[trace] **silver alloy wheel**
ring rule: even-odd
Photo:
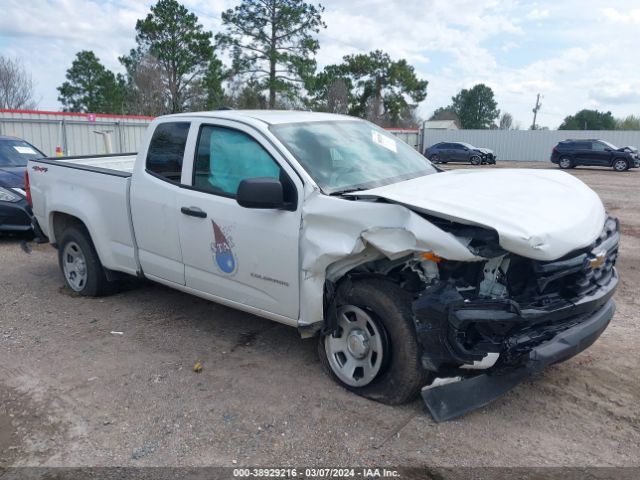
[[[470,160],[472,165],[479,165],[482,163],[480,157],[476,155],[473,155]]]
[[[628,168],[627,163],[625,160],[619,159],[614,162],[614,169],[617,171],[624,171]]]
[[[564,157],[559,160],[559,166],[562,168],[570,168],[571,166],[571,161],[569,158],[565,157]]]
[[[379,328],[369,314],[361,308],[351,305],[338,308],[338,331],[333,335],[327,335],[324,340],[324,346],[330,367],[339,380],[350,386],[357,387],[362,387],[372,382],[380,371],[383,360],[383,339]]]
[[[79,292],[83,290],[87,282],[87,273],[86,260],[84,254],[79,246],[76,242],[71,241],[65,245],[62,256],[63,270],[67,283],[74,291]]]

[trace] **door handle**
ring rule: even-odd
[[[189,216],[200,218],[205,218],[207,217],[207,213],[199,208],[197,207],[181,207],[181,212],[186,215]]]

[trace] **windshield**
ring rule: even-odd
[[[351,190],[367,189],[433,173],[437,170],[420,154],[379,127],[364,121],[327,121],[276,125],[270,127],[272,131],[294,156],[325,193],[338,193]]]
[[[25,167],[29,159],[43,158],[45,155],[27,142],[17,139],[8,139],[0,139],[0,167]]]

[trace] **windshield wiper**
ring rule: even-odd
[[[337,196],[349,193],[360,191],[368,190],[370,188],[360,187],[352,187],[354,188],[350,188],[337,191],[333,192],[328,195],[332,196]]]

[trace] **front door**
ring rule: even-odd
[[[611,150],[608,146],[603,143],[597,141],[591,142],[591,149],[589,157],[589,164],[599,166],[610,166],[611,160]]]
[[[183,174],[182,183],[188,188],[182,188],[178,195],[180,239],[185,270],[186,286],[240,304],[297,320],[299,311],[299,261],[298,252],[301,215],[301,207],[297,204],[298,192],[302,192],[302,182],[273,147],[249,127],[222,120],[214,124],[200,124],[193,159],[188,159]],[[242,208],[235,199],[240,180],[256,177],[279,178],[283,183],[286,201],[292,201],[292,210]]]

